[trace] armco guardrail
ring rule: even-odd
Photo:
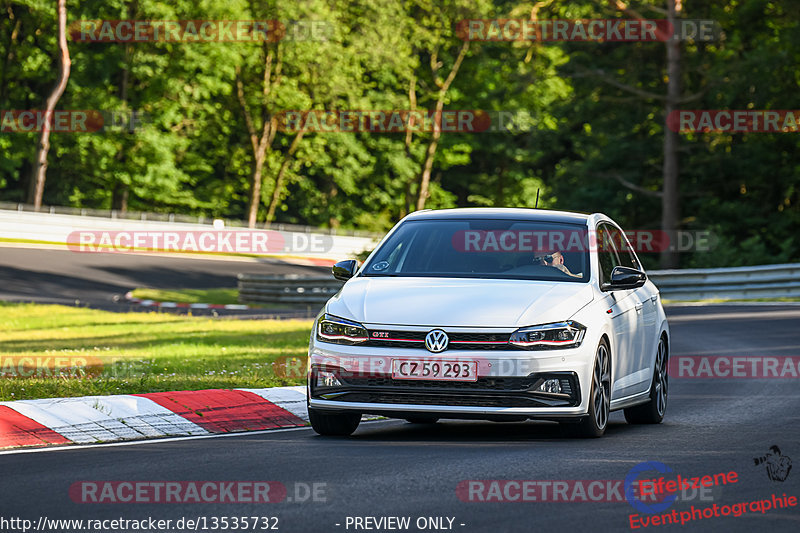
[[[247,228],[247,221],[241,220],[203,216],[196,216],[168,213],[110,210],[86,208],[77,208],[62,206],[42,206],[37,212],[32,204],[5,202],[0,202],[0,211],[13,211],[17,213],[30,213],[38,215],[64,215],[86,217],[98,219],[112,219],[116,221],[126,221],[160,223],[179,223],[195,225],[213,225],[216,221],[221,220],[227,228]],[[259,223],[256,229],[265,229],[298,233],[309,233],[370,238],[380,238],[382,234],[374,232],[341,228],[321,228],[309,226],[275,222],[275,223]]]
[[[648,276],[660,290],[662,298],[675,301],[685,301],[711,299],[736,299],[740,300],[785,297],[800,297],[800,263],[748,267],[649,271]],[[243,303],[322,305],[341,288],[343,283],[330,277],[265,276],[239,274],[239,301]]]
[[[136,220],[79,215],[40,213],[0,209],[0,240],[23,241],[68,244],[71,233],[79,231],[137,231],[141,232],[168,231],[216,231],[220,229],[240,230],[240,227],[216,226],[204,224],[155,220]],[[368,237],[330,234],[325,230],[310,230],[313,228],[301,227],[302,231],[291,231],[280,224],[272,230],[282,231],[287,246],[285,251],[277,251],[272,254],[324,259],[330,261],[352,258],[365,250],[371,250],[379,239]],[[326,251],[308,251],[292,243],[308,243],[311,236],[316,236],[328,245]]]
[[[780,264],[774,265],[728,268],[668,270],[649,271],[648,275],[660,291],[662,298],[671,300],[682,301],[712,299],[731,299],[744,300],[764,298],[791,297],[800,297],[800,264]]]
[[[244,303],[277,304],[322,305],[341,288],[343,282],[330,277],[269,276],[261,275],[238,274],[239,302]]]

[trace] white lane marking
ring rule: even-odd
[[[216,438],[249,436],[305,430],[309,430],[314,431],[308,426],[303,427],[287,428],[229,433],[162,438],[147,440],[120,442],[101,444],[75,445],[67,445],[55,447],[39,448],[26,448],[4,451],[0,451],[0,456],[27,453],[61,452],[74,450],[93,449],[122,446],[128,446],[166,443],[179,441]],[[380,422],[390,422],[390,420],[374,420],[372,421],[362,421],[362,423],[374,424]]]
[[[291,387],[279,387],[263,389],[251,389],[241,388],[236,390],[246,391],[253,393],[278,406],[288,411],[306,421],[309,420],[306,403],[306,390],[304,386],[293,386]]]

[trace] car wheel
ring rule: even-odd
[[[610,355],[607,343],[604,339],[598,346],[592,376],[592,384],[589,399],[589,414],[576,424],[565,424],[564,427],[570,435],[586,438],[594,438],[601,437],[604,433],[609,419],[610,409]]]
[[[362,416],[358,413],[328,413],[309,408],[308,410],[310,423],[315,432],[324,436],[347,436],[352,434],[357,429]]]
[[[657,424],[662,422],[666,410],[668,393],[668,349],[666,340],[663,336],[659,341],[653,379],[650,392],[650,400],[645,404],[625,409],[624,412],[626,421],[631,424]]]
[[[435,417],[414,416],[416,417],[409,417],[404,420],[412,424],[435,424],[440,418]]]

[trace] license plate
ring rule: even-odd
[[[392,379],[451,381],[460,381],[475,382],[478,378],[477,373],[478,361],[422,360],[417,359],[392,359]]]

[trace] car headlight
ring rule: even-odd
[[[317,327],[317,339],[324,342],[349,345],[358,344],[367,341],[369,337],[366,329],[361,324],[341,318],[325,314],[319,319]]]
[[[581,343],[586,329],[584,325],[574,321],[569,321],[524,327],[512,333],[508,343],[523,349],[534,350],[541,350],[578,347]]]

